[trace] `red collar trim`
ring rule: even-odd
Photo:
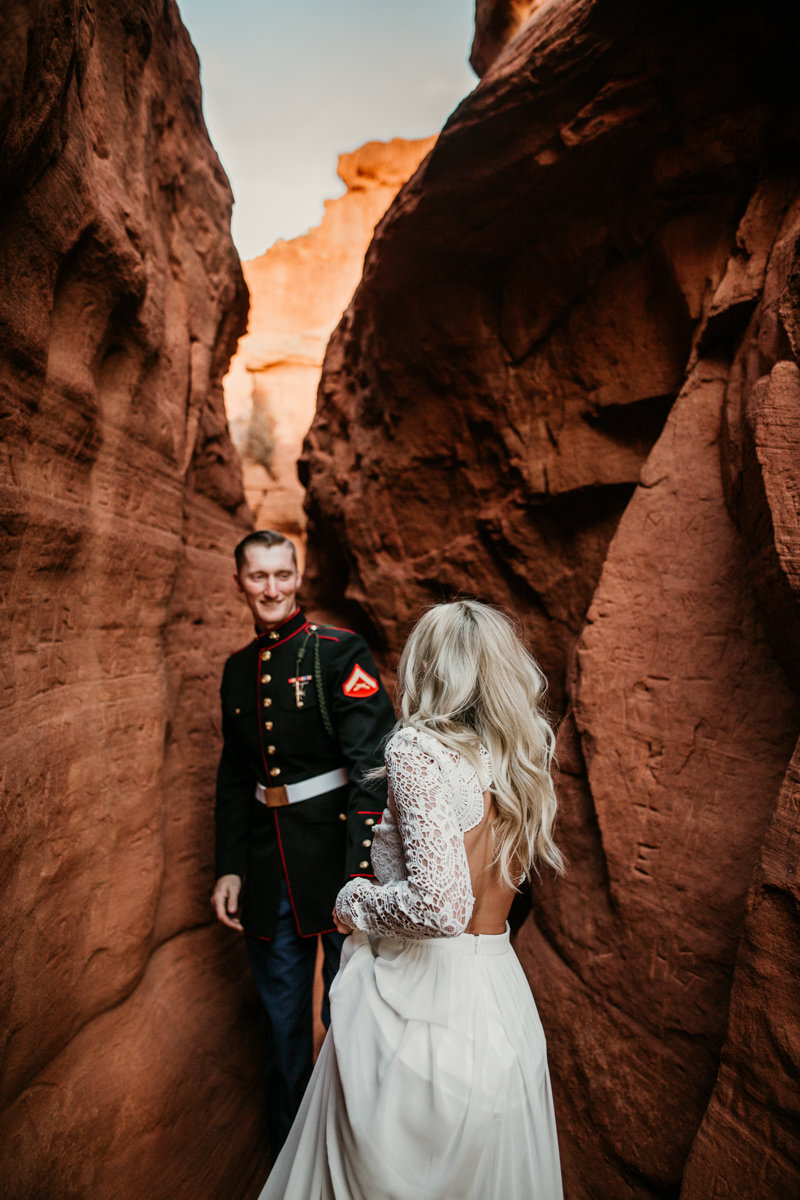
[[[273,629],[259,634],[256,639],[257,644],[271,649],[280,646],[307,628],[309,624],[302,610],[299,606],[294,613]],[[271,635],[277,632],[282,635],[275,640]]]

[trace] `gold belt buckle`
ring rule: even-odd
[[[264,788],[264,798],[267,806],[273,808],[282,807],[289,804],[288,794],[285,785],[275,787],[270,787]]]

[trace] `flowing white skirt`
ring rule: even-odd
[[[357,931],[345,943],[341,966],[331,989],[331,1025],[295,1122],[259,1200],[562,1200],[558,1147],[543,1032],[529,985],[506,934],[423,939],[371,938]]]

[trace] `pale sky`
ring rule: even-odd
[[[478,82],[467,61],[473,33],[474,0],[177,0],[200,59],[206,123],[234,191],[233,235],[242,259],[262,254],[277,238],[295,237],[322,220],[322,200],[342,194],[343,186],[335,174],[337,156],[370,140],[422,137],[437,133],[457,104]]]

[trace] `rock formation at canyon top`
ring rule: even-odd
[[[230,234],[231,193],[202,120],[197,59],[173,0],[43,0],[35,5],[7,0],[0,14],[3,61],[0,70],[0,405],[3,433],[2,741],[3,845],[0,1131],[0,1192],[11,1200],[132,1200],[245,1195],[250,1176],[265,1173],[258,1038],[243,949],[211,921],[213,780],[217,753],[217,686],[224,656],[247,638],[248,625],[230,593],[230,552],[248,522],[237,458],[226,429],[221,380],[246,318],[247,294]]]
[[[327,349],[316,416],[300,464],[308,489],[309,579],[321,600],[365,629],[390,662],[422,606],[467,593],[508,607],[524,623],[548,675],[559,729],[561,842],[571,865],[565,882],[542,881],[518,943],[548,1035],[569,1199],[789,1200],[800,1192],[800,1003],[795,983],[800,935],[797,854],[800,621],[800,105],[798,15],[795,6],[711,2],[634,5],[624,0],[556,0],[527,6],[478,3],[481,83],[453,114],[424,165],[400,193],[375,234],[360,285]]]
[[[470,63],[478,76],[483,76],[491,64],[508,43],[515,37],[535,9],[549,0],[475,0],[474,36],[470,54]]]
[[[326,202],[322,223],[298,238],[277,241],[265,254],[242,265],[252,299],[247,334],[241,339],[224,384],[226,405],[232,436],[242,457],[245,491],[257,526],[275,528],[293,537],[304,530],[303,491],[295,470],[303,439],[313,417],[320,373],[326,344],[360,279],[364,256],[375,226],[398,191],[433,146],[435,137],[410,141],[398,138],[387,143],[371,142],[339,158],[337,173],[347,189],[343,196]]]

